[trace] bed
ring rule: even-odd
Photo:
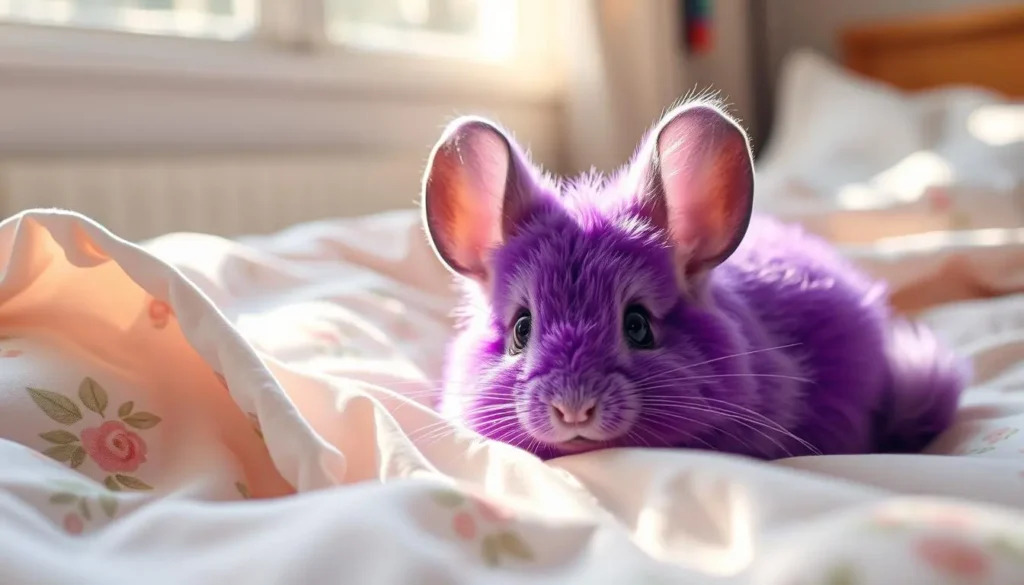
[[[955,425],[921,455],[794,458],[768,463],[697,451],[605,451],[541,462],[520,451],[447,424],[423,404],[437,385],[453,299],[449,277],[432,256],[413,211],[299,225],[276,234],[231,241],[203,234],[170,234],[135,246],[87,218],[54,210],[31,210],[0,223],[0,581],[6,583],[224,583],[621,584],[720,583],[869,585],[874,584],[1020,583],[1024,571],[1024,344],[1024,222],[968,217],[964,225],[925,224],[894,205],[851,211],[823,187],[803,195],[806,206],[819,211],[793,216],[841,244],[864,268],[889,281],[898,310],[916,315],[974,360],[976,376]],[[959,39],[957,25],[910,24],[874,36],[863,29],[849,37],[866,76],[892,76],[886,55],[902,46],[890,39],[925,29]],[[758,169],[770,177],[801,176],[785,137],[768,165]],[[891,226],[865,235],[849,226],[872,213],[872,226],[890,213]],[[1004,108],[1014,103],[984,87],[970,90]],[[1003,19],[992,19],[991,34],[1004,36]],[[979,31],[972,47],[996,46]],[[767,203],[785,209],[781,188]],[[874,161],[839,173],[871,172]]]
[[[1024,80],[1020,63],[1024,62],[1024,8],[1010,7],[996,10],[854,26],[840,33],[841,64],[807,49],[789,55],[780,74],[778,107],[772,136],[758,160],[759,204],[763,210],[804,222],[811,229],[841,243],[867,243],[883,237],[930,231],[1017,227],[1024,223]]]

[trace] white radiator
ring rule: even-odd
[[[174,231],[193,231],[228,236],[271,232],[299,222],[332,217],[357,215],[411,206],[416,203],[423,162],[419,155],[398,156],[307,153],[232,155],[4,158],[0,162],[0,211],[4,217],[28,208],[55,207],[78,211],[93,218],[126,239],[139,240]]]

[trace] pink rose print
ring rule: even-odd
[[[146,461],[147,447],[145,442],[138,434],[128,430],[121,421],[107,421],[98,427],[85,429],[81,433],[81,442],[90,457],[104,470],[110,472],[133,472]]]
[[[66,532],[70,534],[77,535],[81,534],[84,529],[84,523],[81,517],[77,514],[73,513],[68,513],[63,520],[63,526]]]
[[[455,515],[452,522],[453,529],[458,536],[464,540],[471,540],[477,535],[477,529],[475,521],[471,515],[465,512],[462,512]]]
[[[934,569],[949,576],[968,579],[982,579],[988,574],[990,561],[987,555],[980,549],[973,545],[954,538],[937,536],[924,538],[917,542],[915,548],[919,557]]]
[[[476,506],[481,518],[492,523],[503,523],[513,518],[514,514],[508,509],[493,503],[482,500],[476,500]]]
[[[168,303],[164,301],[156,299],[152,299],[149,304],[148,313],[149,318],[154,328],[159,329],[164,329],[168,324],[173,315],[173,311]]]
[[[488,566],[497,566],[507,561],[530,562],[535,560],[534,551],[523,537],[514,529],[489,526],[485,523],[497,524],[512,517],[512,512],[498,505],[483,501],[454,490],[445,489],[433,492],[433,498],[441,507],[451,510],[451,528],[459,539],[468,543],[478,544],[481,558]],[[484,520],[483,524],[478,518]]]
[[[947,190],[941,187],[935,186],[931,186],[926,189],[925,194],[933,209],[940,212],[949,210],[952,206],[952,200]]]
[[[981,440],[989,445],[993,445],[1011,437],[1017,433],[1018,429],[1010,427],[1001,427],[1003,428],[996,429],[984,435]]]
[[[311,336],[315,339],[325,344],[334,345],[341,343],[341,338],[336,332],[323,330],[319,330],[311,332]]]
[[[39,438],[53,445],[42,451],[43,455],[76,469],[90,458],[102,469],[114,473],[104,478],[103,483],[110,491],[133,490],[149,490],[154,489],[140,479],[120,472],[135,471],[146,459],[148,449],[144,440],[136,433],[127,429],[147,430],[159,425],[163,419],[148,411],[136,411],[134,401],[123,402],[116,411],[117,420],[103,422],[99,427],[86,428],[78,435],[67,428],[95,415],[103,419],[111,414],[110,396],[102,385],[91,377],[84,377],[79,384],[76,401],[71,395],[40,388],[26,388],[28,395],[46,416],[63,427],[40,433]],[[82,517],[89,521],[89,514],[83,510]]]

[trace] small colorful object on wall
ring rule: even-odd
[[[711,0],[682,0],[683,15],[685,26],[685,41],[687,51],[692,54],[704,54],[710,51],[712,47],[712,19]]]

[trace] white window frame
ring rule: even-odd
[[[242,42],[160,36],[54,26],[0,23],[0,107],[5,106],[5,88],[40,86],[40,91],[88,91],[112,87],[159,88],[177,96],[212,93],[232,99],[216,101],[220,105],[265,96],[267,92],[296,98],[400,100],[406,102],[504,104],[519,107],[558,107],[563,93],[562,57],[558,37],[559,0],[518,0],[518,54],[506,62],[485,62],[464,57],[364,49],[326,42],[323,5],[319,0],[298,0],[305,10],[282,10],[285,0],[261,0],[261,23],[253,37]],[[54,139],[54,149],[61,149],[61,128],[46,128],[46,119],[35,125],[20,117],[11,132],[6,128],[0,111],[0,152],[30,143],[30,150],[41,148],[35,136],[18,134],[37,126]],[[82,111],[84,116],[112,122],[127,105],[116,99],[105,99],[102,111]],[[178,135],[186,113],[166,110],[168,135]],[[196,142],[202,142],[205,125],[195,125]],[[310,145],[323,145],[325,137],[307,136]],[[146,143],[161,142],[150,126]],[[6,115],[32,117],[32,108],[18,108],[25,111]],[[67,135],[69,144],[82,144],[81,136]],[[205,111],[207,119],[216,119],[216,112]],[[27,103],[23,91],[15,104]],[[272,146],[268,143],[241,146]]]
[[[508,62],[494,63],[453,56],[369,50],[327,43],[322,3],[316,0],[261,0],[261,22],[253,38],[240,42],[172,37],[16,23],[0,23],[0,75],[29,72],[92,76],[147,77],[168,82],[201,80],[220,84],[257,83],[300,88],[359,91],[367,86],[388,93],[427,95],[499,96],[534,100],[551,99],[561,86],[554,16],[548,0],[518,0],[518,55]],[[282,8],[301,4],[306,8],[299,13]]]

